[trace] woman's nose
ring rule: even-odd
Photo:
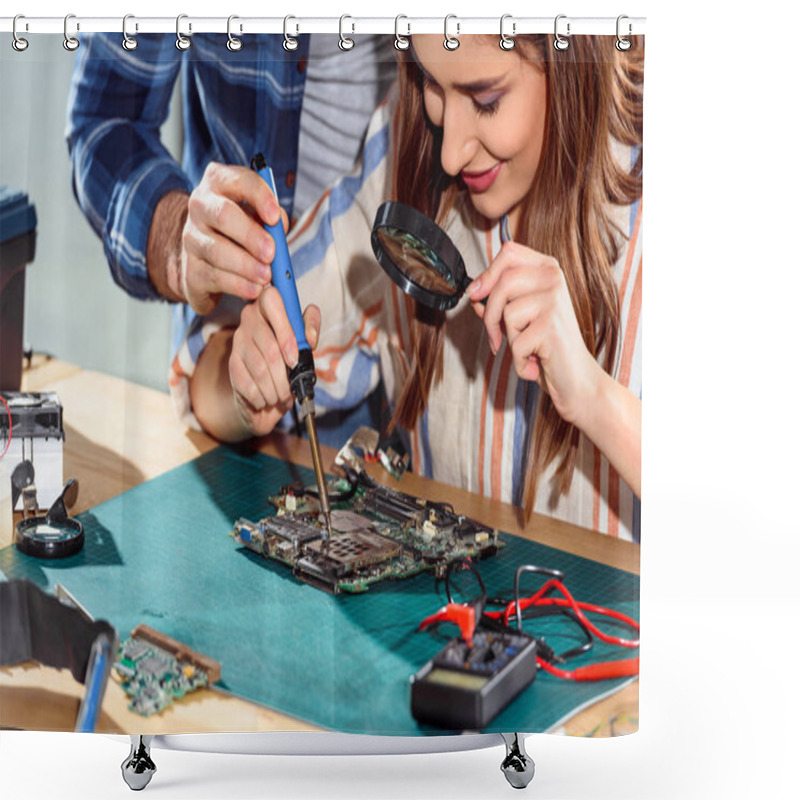
[[[455,101],[446,104],[444,109],[441,160],[442,169],[450,176],[455,177],[469,164],[475,155],[479,145],[475,133],[474,122],[461,102]]]

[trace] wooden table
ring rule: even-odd
[[[79,513],[211,450],[218,443],[206,434],[184,430],[174,417],[168,394],[54,360],[38,359],[23,373],[23,391],[57,391],[64,410],[64,476],[77,478],[81,487],[74,513]],[[144,718],[128,710],[127,699],[112,673],[96,730],[117,733],[184,733],[188,732],[317,730],[313,725],[213,689],[198,690],[155,717]],[[449,501],[462,512],[499,529],[634,573],[639,573],[639,546],[539,515],[524,530],[519,513],[514,507],[408,473],[402,480],[403,492]],[[31,662],[0,670],[0,727],[56,731],[71,731],[84,689],[66,670],[58,671]],[[621,691],[574,716],[564,726],[564,732],[575,735],[605,735],[636,730],[638,715],[638,684],[636,680]],[[306,466],[312,466],[308,444],[294,437],[274,434],[256,444],[262,452]],[[367,466],[373,476],[390,485],[399,486],[377,463]],[[332,464],[335,451],[322,447],[325,464]]]

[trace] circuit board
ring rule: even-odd
[[[220,668],[218,663],[190,650],[176,641],[145,625],[140,625],[132,633],[130,638],[121,644],[114,670],[120,679],[122,688],[130,699],[128,709],[146,717],[159,713],[190,692],[220,680]]]
[[[334,594],[366,592],[377,581],[408,578],[427,570],[442,578],[450,562],[459,558],[481,559],[494,555],[503,545],[496,531],[456,512],[450,504],[431,502],[364,480],[354,483],[344,479],[327,484],[331,508],[332,536],[328,540],[314,486],[307,490],[300,486],[284,487],[278,496],[270,499],[277,513],[255,522],[239,518],[231,534],[236,542],[268,559],[290,567],[297,578]]]

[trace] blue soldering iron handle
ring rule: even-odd
[[[305,336],[305,326],[285,234],[281,219],[276,225],[270,225],[264,224],[264,228],[269,232],[275,242],[275,253],[271,267],[272,275],[272,283],[277,289],[282,298],[289,321],[295,335],[299,350],[312,350]],[[277,199],[277,192],[272,171],[265,161],[262,155],[258,154],[252,159],[251,166],[268,185]]]

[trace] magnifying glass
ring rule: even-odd
[[[398,202],[388,202],[380,205],[375,218],[371,238],[372,248],[379,263],[392,280],[407,294],[424,305],[437,310],[446,310],[455,307],[472,279],[467,275],[462,256],[445,232],[429,218],[416,209]]]

